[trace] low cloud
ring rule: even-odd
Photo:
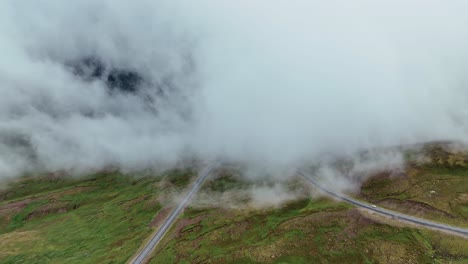
[[[138,0],[22,1],[5,0],[0,3],[0,85],[0,177],[9,177],[37,171],[65,171],[78,174],[114,167],[129,171],[176,164],[190,157],[207,160],[218,157],[282,171],[329,157],[352,154],[364,149],[437,140],[456,140],[466,143],[468,112],[468,94],[466,74],[468,63],[468,18],[464,12],[468,7],[465,1],[425,1],[424,5],[402,1],[355,1],[347,3],[335,1],[294,2],[248,1],[220,1],[204,0],[195,2]],[[103,73],[96,76],[77,73],[76,65],[91,58],[103,66]],[[131,89],[115,84],[137,79]],[[355,171],[373,170],[364,164]],[[138,77],[134,79],[127,76],[131,73]]]

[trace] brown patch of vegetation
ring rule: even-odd
[[[176,235],[177,237],[177,234],[184,233],[182,232],[181,232],[184,228],[190,225],[194,225],[197,224],[203,219],[204,215],[202,215],[192,218],[188,218],[180,219],[175,226],[174,231],[173,231]]]
[[[58,214],[65,213],[70,210],[74,209],[69,203],[65,202],[61,202],[52,200],[53,201],[49,201],[49,203],[39,207],[32,212],[28,214],[26,220],[30,220],[37,217],[42,217],[46,216],[50,214]]]
[[[22,210],[30,203],[35,200],[38,200],[33,198],[29,198],[27,199],[15,202],[8,203],[6,204],[0,205],[0,217],[10,216],[13,214],[19,213]]]
[[[144,195],[146,196],[142,196],[134,198],[130,200],[127,200],[119,202],[119,205],[123,205],[122,206],[126,211],[131,210],[132,207],[136,204],[144,201],[148,199],[152,195]]]
[[[375,241],[374,243],[370,243],[367,248],[370,255],[372,256],[376,263],[389,264],[401,263],[404,264],[416,264],[421,263],[420,261],[418,252],[396,242],[390,241]]]
[[[48,200],[47,204],[41,206],[37,208],[32,212],[27,215],[26,219],[30,220],[34,218],[46,216],[50,214],[61,213],[67,212],[76,208],[68,202],[64,202],[57,200],[66,195],[71,195],[83,192],[92,189],[92,187],[76,187],[73,188],[56,192],[52,192],[45,195],[28,198],[23,200],[4,204],[0,206],[0,219],[4,219],[3,223],[4,222],[9,222],[9,219],[14,215],[19,213],[29,205],[33,202],[41,200],[46,199]],[[49,177],[55,177],[54,175]]]
[[[353,222],[353,225],[348,225],[344,230],[345,234],[350,238],[355,238],[358,234],[358,230],[352,227],[355,226],[355,225],[365,227],[374,223],[375,223],[375,221],[363,215],[359,210],[360,209],[352,209],[348,210],[347,215],[352,222]]]
[[[423,216],[428,213],[436,214],[442,217],[454,218],[454,216],[442,210],[433,207],[425,203],[416,201],[408,200],[401,201],[401,200],[391,198],[387,198],[378,202],[379,205],[393,210],[398,210],[403,211],[406,213],[418,216]]]
[[[156,214],[156,215],[149,225],[151,227],[156,227],[161,225],[173,209],[173,207],[167,207],[162,209]]]

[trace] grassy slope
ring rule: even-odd
[[[6,190],[1,193],[6,200],[0,203],[0,263],[123,263],[133,254],[150,231],[149,223],[160,207],[156,199],[158,193],[157,178],[143,178],[137,179],[114,173],[90,176],[86,179],[79,180],[67,179],[35,178],[15,183]]]
[[[188,209],[157,249],[150,263],[393,263],[466,263],[468,259],[468,241],[426,230],[419,230],[407,227],[396,227],[374,221],[365,217],[357,210],[348,205],[323,198],[319,199],[306,199],[290,203],[279,209],[256,210],[211,208],[201,209]],[[230,188],[236,188],[236,184],[230,179],[222,178],[207,184],[208,187],[224,190],[223,183]]]
[[[437,145],[429,146],[424,149],[424,153],[428,161],[424,163],[415,162],[410,159],[405,173],[401,175],[391,175],[384,173],[375,176],[367,180],[362,186],[360,197],[369,201],[391,209],[411,214],[425,218],[456,225],[468,227],[468,165],[463,160],[468,159],[468,155],[459,153],[455,154],[447,152]]]
[[[292,203],[280,209],[264,211],[255,211],[224,209],[188,210],[164,240],[153,257],[151,263],[393,263],[444,263],[451,261],[462,263],[467,260],[468,256],[465,251],[468,246],[467,240],[451,237],[428,231],[404,227],[395,227],[378,223],[364,217],[355,209],[343,204],[324,199],[317,200],[303,200]]]
[[[468,241],[428,231],[405,227],[394,227],[366,218],[358,211],[345,204],[323,199],[305,199],[290,203],[280,208],[257,210],[251,209],[189,208],[164,239],[151,263],[449,263],[467,263]],[[150,225],[160,208],[157,198],[168,189],[182,188],[188,184],[191,173],[187,171],[172,172],[163,182],[162,177],[136,178],[113,173],[94,175],[78,180],[49,177],[23,179],[14,183],[7,189],[0,192],[0,263],[125,263],[153,230]],[[206,184],[203,189],[220,192],[241,188],[246,185],[226,175]],[[376,182],[375,188],[387,185]],[[455,170],[448,170],[452,174],[460,174]],[[374,191],[375,196],[381,191]]]

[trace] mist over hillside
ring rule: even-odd
[[[0,3],[0,172],[0,177],[10,177],[33,171],[66,171],[77,174],[114,167],[132,171],[159,166],[171,166],[190,156],[206,160],[218,157],[254,164],[274,165],[285,168],[329,156],[348,154],[364,149],[437,140],[467,141],[468,93],[466,71],[468,64],[467,1],[425,1],[421,3],[402,1],[296,1],[190,1],[142,0],[134,1],[92,0],[60,1],[56,0],[26,1],[5,0]]]

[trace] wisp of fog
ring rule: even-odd
[[[157,0],[41,0],[33,1],[3,0],[0,7],[0,177],[9,177],[37,171],[65,171],[78,174],[114,167],[129,171],[162,166],[170,166],[190,157],[205,160],[221,157],[234,161],[287,167],[319,159],[324,156],[349,154],[363,149],[436,140],[466,141],[468,125],[468,84],[466,74],[468,63],[468,1],[373,1],[369,0],[347,1],[223,1],[207,0],[191,1]]]

